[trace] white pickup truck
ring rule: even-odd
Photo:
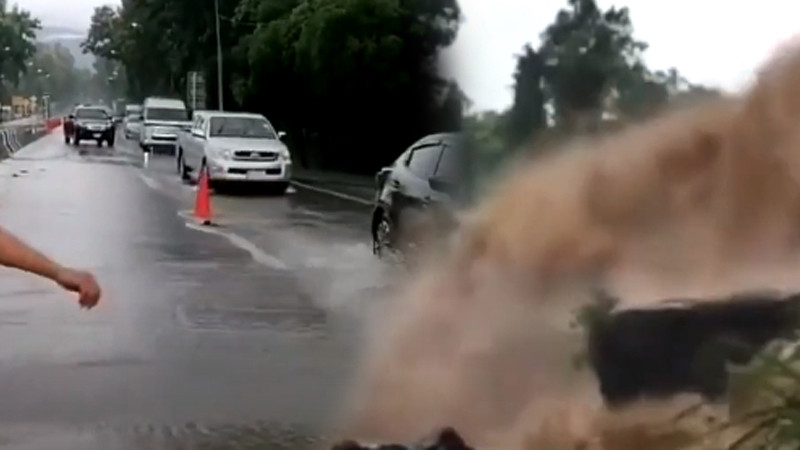
[[[270,184],[280,193],[284,193],[290,184],[292,170],[292,162],[290,153],[287,147],[281,140],[285,133],[275,131],[272,125],[264,116],[257,114],[210,111],[196,111],[193,115],[191,130],[179,132],[176,151],[176,164],[179,175],[184,179],[198,179],[202,167],[208,167],[209,181],[212,188],[218,188],[221,184],[234,182]]]

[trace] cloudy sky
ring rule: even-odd
[[[30,11],[46,25],[83,29],[88,28],[91,15],[95,7],[107,4],[120,4],[119,0],[9,0],[9,4],[17,3],[22,8]]]
[[[597,0],[602,7],[614,5],[630,7],[636,35],[650,44],[647,54],[647,63],[653,68],[667,68],[674,66],[692,81],[716,85],[729,89],[739,88],[775,45],[800,30],[800,2],[793,0],[712,0],[657,2],[650,0]],[[449,70],[473,100],[475,110],[507,108],[511,100],[511,77],[514,67],[514,56],[526,42],[537,43],[539,34],[554,17],[559,8],[566,4],[566,0],[459,0],[466,17],[450,56],[454,61]],[[47,25],[65,26],[82,29],[88,27],[90,16],[95,6],[118,1],[88,0],[17,0],[21,6],[30,10]]]
[[[728,89],[737,89],[747,83],[752,72],[779,42],[800,31],[800,2],[793,0],[673,0],[669,2],[658,2],[651,0],[598,0],[599,6],[606,8],[613,5],[629,7],[636,37],[651,44],[646,56],[647,64],[654,68],[676,67],[692,81],[716,85]],[[539,34],[552,20],[558,10],[566,4],[566,0],[459,0],[466,18],[453,49],[456,62],[451,70],[473,101],[476,110],[506,108],[511,102],[510,84],[515,62],[513,57],[526,42],[537,43]]]

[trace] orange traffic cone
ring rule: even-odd
[[[204,164],[200,171],[200,175],[194,210],[194,217],[204,225],[210,225],[212,215],[211,208],[210,191],[208,177],[208,169]]]

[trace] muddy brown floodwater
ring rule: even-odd
[[[687,444],[671,418],[694,399],[644,403],[613,414],[604,409],[592,375],[574,370],[571,360],[584,343],[568,326],[573,309],[589,300],[589,287],[600,284],[641,306],[666,297],[715,296],[743,289],[800,287],[791,275],[797,273],[800,228],[800,46],[788,46],[760,71],[757,81],[746,93],[673,112],[605,138],[578,141],[511,172],[473,212],[454,251],[427,266],[394,304],[383,323],[376,325],[375,345],[367,352],[344,425],[348,433],[377,440],[408,441],[444,424],[454,426],[479,448],[559,449],[590,448],[610,450],[677,448]]]

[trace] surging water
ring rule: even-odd
[[[367,354],[354,397],[354,413],[348,417],[349,432],[374,439],[409,440],[445,424],[457,427],[480,448],[562,449],[587,448],[605,449],[678,448],[685,444],[680,429],[670,418],[689,403],[682,399],[638,405],[615,415],[604,410],[592,374],[573,370],[572,359],[584,342],[567,327],[572,309],[589,300],[588,287],[599,283],[641,304],[674,295],[716,295],[747,288],[800,286],[791,276],[800,266],[796,253],[800,247],[800,50],[794,45],[765,66],[752,88],[740,97],[719,99],[685,110],[667,113],[659,118],[606,138],[583,141],[511,172],[469,218],[453,253],[423,269],[375,331],[374,345]]]

